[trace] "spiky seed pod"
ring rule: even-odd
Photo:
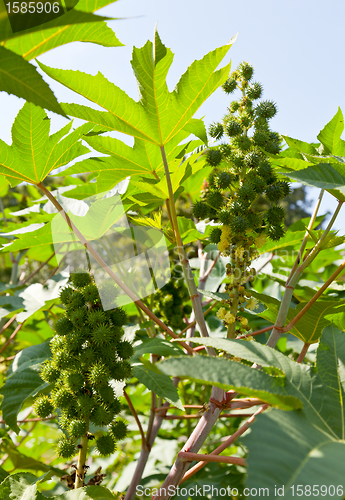
[[[255,231],[256,231],[261,227],[262,221],[262,217],[258,214],[251,210],[249,210],[246,215],[246,219],[248,227]]]
[[[80,438],[85,435],[87,431],[87,427],[85,421],[79,420],[73,420],[69,423],[68,430],[68,431],[71,437],[76,439]]]
[[[228,188],[230,188],[229,187],[234,179],[234,176],[229,173],[225,171],[221,172],[217,175],[216,182],[218,188],[224,190]]]
[[[72,392],[77,392],[81,390],[84,385],[84,377],[82,373],[69,373],[66,378],[66,385],[68,389]]]
[[[193,311],[192,307],[188,304],[183,307],[183,311],[184,315],[189,316],[192,312]]]
[[[272,184],[267,187],[265,191],[266,196],[270,202],[277,203],[283,196],[282,190],[280,185],[278,184]]]
[[[75,288],[82,288],[92,283],[92,279],[89,273],[83,272],[79,273],[72,273],[70,277],[71,282]]]
[[[132,373],[131,365],[130,364],[127,360],[117,362],[110,371],[111,373],[111,377],[115,380],[122,380],[130,377]]]
[[[269,119],[273,117],[274,117],[277,112],[277,108],[276,104],[272,101],[261,101],[263,102],[259,103],[255,109],[257,115],[264,118]]]
[[[253,141],[255,145],[259,146],[264,148],[269,142],[270,140],[267,131],[263,130],[258,130],[254,133],[253,137]]]
[[[76,309],[76,310],[70,313],[70,317],[71,321],[76,328],[80,328],[85,324],[86,320],[86,312],[84,308],[79,308],[81,309]]]
[[[244,135],[242,135],[237,137],[236,136],[234,143],[241,151],[245,152],[249,150],[251,148],[252,144],[251,139],[248,137]]]
[[[53,327],[53,328],[58,335],[62,335],[62,336],[72,332],[74,328],[73,324],[72,323],[66,315],[54,322]]]
[[[234,119],[230,119],[226,126],[226,132],[229,137],[233,137],[237,136],[242,133],[243,130],[241,125],[238,121]]]
[[[82,293],[84,297],[85,300],[89,303],[93,304],[99,301],[100,301],[100,299],[99,292],[97,287],[95,284],[91,284],[82,289]]]
[[[128,317],[126,311],[122,308],[120,307],[108,312],[111,320],[114,326],[118,326],[122,327],[128,321]]]
[[[244,96],[240,101],[240,106],[241,110],[246,112],[248,113],[252,113],[253,103],[251,99],[250,99],[246,96]]]
[[[109,431],[110,433],[113,437],[115,441],[121,440],[125,438],[127,435],[128,431],[127,427],[127,423],[123,420],[122,419],[118,419],[110,425]]]
[[[71,405],[72,403],[72,394],[64,387],[60,387],[62,388],[52,391],[51,396],[51,401],[55,408],[65,408]]]
[[[228,94],[232,93],[237,87],[237,82],[236,78],[230,77],[222,86],[223,90]]]
[[[228,207],[228,211],[230,212],[232,217],[235,216],[237,216],[246,213],[247,208],[245,204],[241,203],[240,200],[236,200],[229,203]]]
[[[291,192],[290,186],[288,182],[284,181],[282,181],[278,183],[280,187],[282,194],[283,198],[284,197],[288,196]]]
[[[219,213],[218,211],[218,218],[221,223],[225,225],[230,225],[231,219],[232,221],[233,216],[229,210],[225,208],[226,209],[222,209]]]
[[[261,84],[257,82],[255,82],[250,86],[248,87],[247,91],[247,95],[250,99],[255,100],[261,97],[263,90],[263,88]]]
[[[236,101],[232,101],[229,108],[230,113],[235,113],[240,107],[240,102]]]
[[[57,352],[54,356],[52,360],[52,362],[55,368],[59,370],[64,370],[69,368],[73,368],[75,366],[76,360],[74,356],[73,356],[68,352],[64,350],[63,351]]]
[[[207,152],[206,156],[206,160],[209,165],[212,166],[216,166],[220,164],[222,160],[222,153],[217,149],[209,149]]]
[[[95,387],[99,387],[107,385],[107,381],[109,380],[110,376],[109,370],[107,368],[102,362],[98,361],[91,365],[89,370],[88,377],[91,386]]]
[[[221,138],[223,135],[224,131],[223,127],[221,123],[217,123],[215,122],[210,125],[208,130],[211,137],[217,140]]]
[[[68,429],[69,424],[71,420],[66,410],[62,410],[61,412],[58,420],[60,428],[66,430]]]
[[[103,387],[99,387],[97,390],[97,399],[99,399],[101,403],[103,403],[107,405],[108,406],[114,402],[115,400],[115,394],[113,388],[108,385]]]
[[[118,344],[117,351],[119,356],[123,359],[129,359],[132,355],[133,357],[134,350],[132,345],[129,341],[125,340],[118,342]]]
[[[89,416],[93,408],[97,403],[95,399],[87,394],[83,394],[79,396],[78,395],[77,404],[77,408],[76,406],[77,411],[81,416],[85,417]]]
[[[45,418],[49,416],[53,411],[54,407],[48,396],[44,395],[40,395],[35,401],[33,406],[34,410],[35,413],[41,418]]]
[[[66,458],[70,458],[75,455],[76,451],[76,445],[75,441],[72,440],[67,438],[68,437],[62,436],[58,442],[56,447],[56,451],[59,457]]]
[[[68,287],[63,288],[60,292],[59,296],[61,301],[64,305],[68,305],[71,302],[73,294],[75,293],[73,288],[72,288],[68,286]]]
[[[97,310],[91,310],[87,315],[87,321],[88,325],[92,328],[94,328],[98,325],[106,323],[106,319],[107,319],[106,315],[104,311],[100,309],[95,309]]]
[[[118,398],[115,398],[113,402],[109,405],[109,407],[115,416],[115,414],[119,414],[122,410],[123,408],[121,403]]]
[[[220,240],[222,231],[220,227],[215,227],[212,231],[210,235],[210,239],[211,243],[218,244]]]
[[[206,202],[213,208],[217,210],[219,210],[222,206],[224,202],[224,199],[222,194],[218,191],[210,191],[207,195],[205,199]]]
[[[267,231],[268,233],[269,238],[274,241],[276,241],[280,239],[280,238],[284,236],[285,232],[283,227],[278,225],[279,226],[269,226]]]
[[[41,368],[40,375],[40,376],[45,382],[52,383],[57,381],[59,377],[60,373],[53,364],[51,360],[46,360],[48,361],[45,361]]]
[[[79,358],[81,365],[87,368],[93,363],[96,358],[96,357],[95,353],[93,349],[89,347],[87,347],[87,348],[83,350]]]
[[[236,151],[236,152],[232,157],[231,159],[234,165],[238,171],[241,171],[244,165],[244,157],[245,155],[240,151]]]
[[[96,444],[97,450],[99,454],[103,456],[108,456],[115,452],[116,447],[115,442],[113,438],[110,434],[107,433],[97,439]]]
[[[86,339],[85,340],[85,335],[83,331],[78,329],[78,330],[66,336],[66,349],[68,349],[71,354],[76,355],[80,353],[82,349],[84,343]]]
[[[238,196],[240,203],[241,201],[244,205],[250,203],[255,199],[257,195],[254,190],[251,184],[250,183],[246,183],[241,186],[237,192],[237,196]]]
[[[284,210],[282,207],[278,206],[272,206],[268,211],[266,215],[266,219],[269,224],[274,225],[279,225],[283,222],[285,214]]]
[[[254,69],[252,65],[247,62],[243,61],[245,62],[240,63],[237,69],[237,71],[242,78],[247,81],[250,81],[253,75],[254,71]]]
[[[248,180],[250,183],[254,191],[258,194],[259,194],[263,193],[266,187],[266,183],[263,178],[256,176],[257,177],[252,177],[249,179]]]
[[[252,119],[251,115],[245,112],[238,117],[238,119],[239,121],[243,128],[248,129],[252,121]]]
[[[76,310],[82,308],[85,304],[85,299],[82,293],[75,291],[73,295],[72,294],[71,299],[68,305],[67,306],[67,310],[68,312]]]
[[[107,346],[111,343],[113,339],[113,335],[112,330],[110,327],[105,324],[101,324],[96,328],[92,331],[91,335],[92,341],[97,347]]]
[[[201,201],[198,201],[194,204],[193,209],[193,214],[195,218],[200,219],[206,219],[208,216],[209,212],[209,208],[206,203],[205,203]]]
[[[246,231],[247,227],[247,222],[245,218],[241,216],[237,216],[237,217],[232,218],[229,223],[229,226],[234,233],[243,233]]]
[[[261,162],[257,170],[257,174],[264,179],[267,180],[272,177],[273,171],[271,165],[267,160],[265,160]]]
[[[66,348],[66,338],[58,335],[56,335],[51,339],[50,344],[50,348],[53,354],[55,354],[60,351]]]
[[[92,421],[95,425],[100,427],[109,425],[112,420],[114,416],[114,413],[102,405],[97,405],[99,406],[94,407],[91,413],[90,417],[91,423]]]
[[[257,168],[262,158],[261,154],[257,151],[254,150],[247,153],[244,158],[244,163],[246,167],[254,169]]]

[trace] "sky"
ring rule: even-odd
[[[93,44],[77,42],[59,47],[40,56],[38,60],[52,67],[78,70],[95,75],[99,71],[134,98],[138,98],[137,84],[130,65],[132,46],[140,47],[153,38],[154,27],[158,22],[158,31],[163,42],[176,55],[168,76],[169,89],[173,89],[181,75],[194,60],[202,58],[207,52],[225,44],[238,33],[237,39],[231,48],[224,63],[231,61],[233,71],[242,60],[250,62],[255,68],[254,79],[262,83],[264,90],[263,98],[275,101],[279,112],[271,122],[272,129],[282,134],[310,142],[317,141],[316,137],[320,130],[334,115],[339,107],[345,111],[345,67],[343,63],[345,7],[343,0],[328,0],[327,4],[320,0],[210,0],[120,0],[97,12],[110,17],[123,18],[108,22],[125,47],[106,48]],[[24,103],[22,99],[0,92],[0,138],[11,143],[10,131],[13,120]],[[207,126],[212,122],[221,120],[230,101],[229,97],[219,88],[199,110],[196,117],[203,117]],[[88,101],[44,75],[60,102],[75,102],[89,105]],[[67,120],[49,112],[53,131],[64,125]],[[321,211],[334,209],[336,202],[328,193],[324,198]],[[318,195],[316,191],[308,190],[309,196],[313,198]],[[336,228],[343,227],[341,216]]]

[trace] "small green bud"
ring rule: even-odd
[[[110,377],[110,375],[109,371],[105,365],[102,362],[98,361],[99,362],[95,362],[92,366],[91,365],[89,370],[88,379],[91,385],[92,386],[96,387],[100,387],[106,385]]]
[[[284,228],[281,226],[270,226],[267,231],[267,233],[270,239],[274,241],[276,241],[283,237],[285,233]]]
[[[64,316],[53,323],[53,328],[58,335],[67,335],[67,334],[72,332],[74,328],[72,323],[67,316]]]
[[[208,216],[209,212],[209,208],[205,203],[201,201],[198,201],[194,204],[193,209],[193,214],[195,218],[200,219],[206,219]]]
[[[242,129],[243,131],[241,124],[237,121],[233,119],[230,119],[226,126],[226,132],[229,137],[233,137],[237,136],[242,133]]]
[[[118,355],[123,359],[128,359],[133,355],[134,351],[132,344],[128,341],[126,340],[124,340],[118,343],[117,349]]]
[[[72,437],[77,439],[85,435],[87,431],[87,427],[85,422],[80,420],[72,420],[69,425],[68,427],[68,431],[71,437]]]
[[[223,195],[218,191],[210,191],[207,195],[205,201],[213,208],[217,210],[221,208],[224,202]]]
[[[245,218],[241,216],[236,216],[230,220],[229,225],[232,231],[236,233],[243,233],[246,231],[247,227],[247,222]]]
[[[263,102],[259,103],[255,109],[257,116],[262,117],[266,119],[270,119],[270,118],[274,117],[277,112],[277,108],[276,104],[272,101],[261,101]]]
[[[72,273],[70,277],[70,280],[75,288],[82,288],[92,283],[92,279],[90,275],[86,272],[83,272],[79,273]]]

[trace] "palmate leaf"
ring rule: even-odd
[[[34,66],[18,55],[4,47],[0,46],[0,90],[15,95],[42,107],[61,115],[66,116],[47,83],[43,79]]]
[[[342,112],[339,107],[337,112],[330,122],[326,124],[324,128],[320,132],[317,137],[320,142],[321,142],[328,152],[334,155],[345,156],[345,142],[341,138],[344,128],[344,120]]]
[[[296,324],[289,332],[304,342],[310,344],[318,342],[324,328],[330,324],[331,322],[325,318],[326,315],[343,312],[345,308],[345,302],[339,300],[335,301],[331,300],[318,300],[311,306]],[[274,324],[280,307],[280,302],[275,298],[253,291],[252,294],[268,308],[264,311],[258,313],[258,315]],[[286,325],[303,309],[307,302],[300,302],[295,309],[289,308]]]
[[[162,44],[156,30],[154,43],[148,42],[142,49],[134,49],[132,63],[133,68],[140,87],[141,98],[140,102],[136,102],[120,89],[108,81],[104,76],[99,73],[95,76],[75,71],[54,69],[41,64],[39,65],[49,76],[102,107],[105,111],[97,111],[85,106],[64,104],[63,108],[66,113],[103,126],[110,130],[116,130],[153,144],[157,147],[166,146],[180,131],[184,129],[197,110],[210,94],[225,81],[229,72],[230,64],[216,72],[216,69],[228,51],[233,41],[228,44],[209,53],[201,61],[195,61],[181,78],[174,92],[169,92],[165,82],[165,78],[172,61],[172,53]]]
[[[5,10],[4,3],[0,2],[0,65],[0,91],[5,91],[9,94],[13,94],[41,107],[62,115],[66,116],[53,93],[34,66],[28,63],[27,61],[45,52],[61,45],[75,41],[91,42],[107,46],[117,46],[122,45],[104,21],[109,18],[93,15],[94,11],[113,2],[108,0],[79,0],[78,5],[78,10],[74,9],[52,21],[18,33],[13,33]]]
[[[10,182],[13,187],[23,181],[28,183],[37,184],[43,181],[50,171],[63,165],[83,154],[90,151],[80,143],[80,138],[92,129],[92,125],[85,124],[75,130],[67,136],[72,124],[68,124],[55,134],[49,136],[50,122],[44,110],[39,107],[27,102],[19,112],[12,126],[12,145],[10,146],[1,140],[0,157],[0,174],[4,175]]]
[[[275,410],[258,416],[252,427],[252,432],[242,440],[248,448],[248,487],[265,487],[270,489],[269,498],[280,498],[274,495],[274,486],[280,487],[285,486],[285,498],[293,498],[291,486],[295,485],[295,496],[297,485],[302,485],[303,489],[307,485],[332,485],[345,487],[344,464],[345,457],[344,430],[344,399],[345,379],[344,375],[345,351],[344,333],[332,326],[325,329],[317,353],[317,367],[318,375],[314,377],[309,397],[310,401],[318,409],[319,416],[328,414],[328,429],[319,425],[320,420],[315,418],[317,415],[306,414],[306,406],[302,410],[285,413]],[[327,488],[325,498],[332,498],[332,491]],[[327,400],[322,401],[322,392],[327,395]]]

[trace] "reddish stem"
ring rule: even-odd
[[[304,343],[304,345],[296,361],[298,362],[296,363],[302,363],[303,360],[307,353],[308,349],[310,345],[309,343]]]
[[[201,454],[185,452],[181,452],[177,455],[182,462],[191,462],[197,460],[201,460],[205,462],[215,462],[233,464],[244,466],[246,466],[246,462],[243,458],[237,457],[233,457]]]

